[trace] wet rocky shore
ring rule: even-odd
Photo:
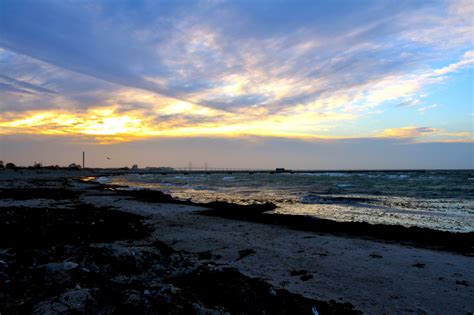
[[[151,237],[151,227],[146,224],[146,217],[109,208],[83,203],[80,197],[83,191],[72,188],[70,179],[58,180],[30,181],[22,184],[4,183],[0,191],[0,283],[0,314],[7,314],[203,314],[343,314],[358,313],[350,303],[310,299],[273,286],[260,279],[247,277],[233,268],[222,268],[208,261],[206,255],[196,254],[177,251],[158,239]],[[159,195],[158,201],[151,198],[149,192],[136,192],[135,199],[151,199],[155,202],[177,202],[162,194],[153,192],[154,196]],[[243,210],[238,206],[214,204],[213,209],[224,209]],[[110,187],[92,186],[91,189],[110,190]]]

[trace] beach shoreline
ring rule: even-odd
[[[362,222],[355,222],[337,221],[309,216],[272,213],[278,207],[270,202],[244,205],[220,201],[214,201],[205,203],[188,200],[181,200],[163,192],[149,189],[135,189],[129,190],[127,186],[100,184],[100,188],[114,191],[118,194],[131,197],[144,202],[154,202],[175,204],[206,208],[207,209],[197,213],[208,216],[215,216],[235,220],[245,221],[284,226],[291,229],[349,237],[361,238],[381,242],[401,244],[430,249],[448,251],[467,256],[474,256],[474,232],[457,232],[443,231],[413,226],[407,227],[399,225],[377,224]]]
[[[12,189],[0,198],[0,211],[14,207],[33,208],[64,209],[79,204],[90,205],[105,212],[113,210],[140,216],[149,231],[147,239],[162,243],[177,256],[185,257],[182,263],[190,273],[198,268],[208,268],[200,273],[219,272],[232,268],[242,275],[232,278],[247,283],[246,276],[270,284],[274,290],[284,289],[296,295],[290,298],[307,300],[317,304],[322,314],[330,310],[358,310],[370,314],[412,312],[464,314],[473,311],[474,283],[472,258],[452,251],[435,250],[361,238],[350,234],[342,236],[320,231],[291,229],[281,224],[270,224],[255,219],[245,220],[235,217],[222,218],[222,210],[212,216],[202,214],[206,211],[219,211],[201,205],[147,200],[117,192],[113,188],[79,180],[86,176],[99,176],[103,173],[87,171],[42,171],[26,170],[21,172],[1,171],[2,188],[15,189],[30,187],[30,193],[14,197]],[[195,295],[197,289],[184,284],[178,291],[184,296],[197,300],[202,309],[209,308],[213,303]],[[34,196],[33,190],[51,188],[50,195],[44,191]],[[63,189],[60,197],[53,194],[53,189]],[[132,243],[143,243],[143,239],[135,240],[128,240]],[[124,238],[112,242],[123,242]]]

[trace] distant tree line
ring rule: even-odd
[[[13,163],[9,163],[11,162],[4,164],[4,162],[2,161],[0,161],[0,169],[5,169],[3,168],[10,169],[15,169],[16,167],[17,166]]]
[[[6,163],[5,162],[0,160],[0,169],[15,169],[19,168],[36,169],[69,169],[78,170],[82,168],[81,165],[75,163],[71,163],[68,167],[62,167],[58,165],[54,165],[44,166],[40,163],[34,162],[33,166],[23,167],[17,167],[14,163],[10,162]]]
[[[57,165],[53,165],[43,166],[42,163],[38,162],[35,161],[32,166],[23,167],[21,166],[17,166],[13,163],[12,162],[4,163],[6,162],[0,160],[0,169],[46,169],[51,170],[60,169],[79,170],[83,168],[80,164],[72,163],[65,167]],[[134,164],[131,168],[127,167],[116,168],[122,170],[136,170],[138,169],[138,165]]]

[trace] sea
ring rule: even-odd
[[[132,189],[140,189],[144,188],[158,190],[171,194],[175,198],[199,202],[226,201],[241,204],[272,202],[278,206],[274,213],[311,216],[339,221],[351,221],[421,227],[454,232],[474,232],[474,170],[434,170],[432,171],[320,171],[273,173],[214,173],[162,174],[154,172],[103,177],[98,178],[98,182],[125,185]]]

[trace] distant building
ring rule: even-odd
[[[138,169],[138,165],[136,164],[134,164],[131,169],[134,170]]]
[[[282,173],[286,171],[285,168],[276,168],[275,172],[276,170],[276,173]]]

